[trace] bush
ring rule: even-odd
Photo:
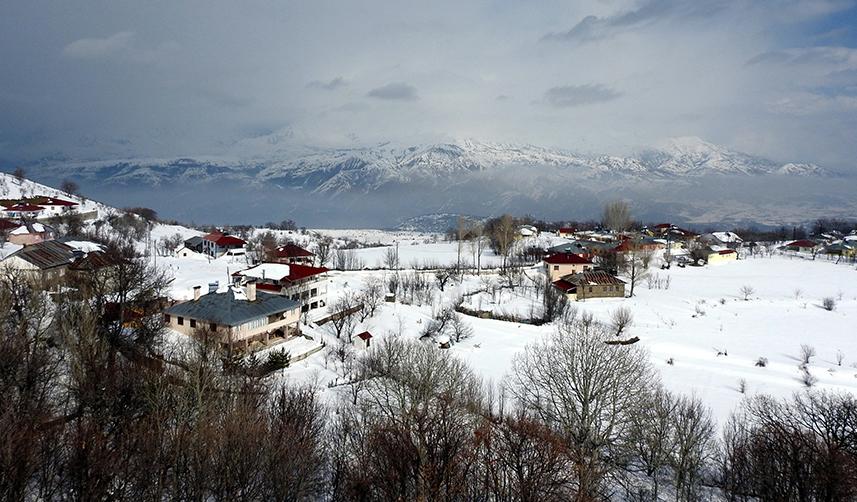
[[[273,351],[269,354],[266,362],[266,366],[269,371],[275,371],[281,369],[288,368],[290,365],[291,357],[290,352],[284,349]]]
[[[834,298],[832,297],[825,297],[822,302],[822,306],[825,310],[829,311],[833,311],[834,310],[836,306],[836,302]]]
[[[765,357],[759,357],[756,362],[754,366],[761,367],[766,367],[768,364],[768,359]]]

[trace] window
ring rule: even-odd
[[[181,326],[182,325],[184,325],[184,318],[182,317],[178,317],[177,320],[177,324]]]
[[[592,293],[593,291],[593,287],[591,286],[589,286],[589,292]]]
[[[559,265],[554,265],[553,268],[553,270],[558,271],[559,269]]]
[[[196,320],[192,319],[190,321],[190,326],[191,328],[195,328],[196,326]]]
[[[312,288],[310,292],[310,296],[313,297],[317,295],[318,293],[318,292],[317,288]]]
[[[217,330],[217,324],[215,323],[211,323],[210,326],[210,331],[212,331],[212,332]]]
[[[169,314],[164,314],[164,322],[167,324],[169,324],[171,319]]]

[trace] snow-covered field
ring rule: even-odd
[[[625,305],[633,311],[634,322],[626,336],[638,336],[667,388],[699,396],[711,407],[721,423],[744,397],[761,392],[784,396],[804,389],[799,359],[802,343],[814,347],[817,353],[807,368],[817,380],[816,388],[857,392],[857,275],[854,267],[825,261],[775,255],[706,267],[673,268],[668,271],[653,269],[652,275],[662,280],[660,289],[644,280],[637,285],[634,299],[600,299],[574,303],[580,312],[588,311],[605,322],[616,309]],[[514,356],[534,341],[555,329],[552,325],[539,326],[465,317],[474,329],[474,337],[453,346],[450,351],[467,362],[485,379],[500,385],[510,370]],[[481,288],[496,275],[483,278],[468,276],[462,283],[448,286],[443,294],[436,290],[431,305],[384,304],[375,316],[365,321],[355,332],[370,330],[376,343],[389,335],[417,337],[434,311],[462,293]],[[175,297],[190,298],[192,286],[220,279],[221,283],[243,263],[221,259],[212,261],[159,257],[159,265],[169,267],[176,278],[172,288]],[[315,383],[328,394],[332,393],[327,384],[340,378],[320,352],[282,372],[281,378]],[[486,294],[469,299],[471,306],[498,312],[513,312],[525,315],[538,306],[526,291],[508,292],[494,298]],[[430,260],[440,263],[455,263],[457,248],[453,242],[399,245],[403,265],[415,260]],[[329,301],[349,290],[357,291],[371,276],[385,276],[385,271],[329,272]],[[373,259],[381,259],[386,248],[359,249],[368,267]],[[834,297],[836,309],[830,312],[820,307],[824,297]],[[755,291],[746,302],[740,288],[750,285]],[[767,367],[755,366],[759,357],[768,359]],[[483,258],[489,263],[498,258],[487,251]],[[308,330],[322,337],[326,329]],[[747,383],[744,395],[739,390],[743,379]],[[539,275],[538,267],[529,269],[529,275]],[[844,358],[839,366],[837,353]],[[669,277],[669,289],[663,288]]]

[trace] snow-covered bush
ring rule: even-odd
[[[760,367],[766,367],[768,364],[768,358],[764,357],[759,357],[755,363],[755,366]]]
[[[829,311],[833,311],[834,310],[836,306],[836,302],[834,298],[832,297],[825,297],[822,301],[822,306],[825,310]]]

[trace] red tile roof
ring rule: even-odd
[[[40,206],[30,204],[22,203],[19,203],[6,207],[6,211],[32,212],[41,211],[45,209]]]
[[[318,267],[296,264],[288,264],[290,272],[288,276],[282,279],[292,282],[316,275],[319,275],[328,271],[328,269],[324,267]]]
[[[788,244],[787,243],[787,247],[806,247],[810,248],[815,247],[818,245],[816,242],[805,239],[794,241]]]
[[[571,227],[563,227],[558,229],[558,233],[573,233],[577,230]]]
[[[555,287],[567,293],[577,288],[575,285],[571,283],[561,279],[552,283],[554,287]]]
[[[278,247],[275,252],[275,256],[279,258],[311,257],[315,255],[307,250],[296,245],[292,244],[288,244],[283,246]]]
[[[279,292],[282,288],[280,285],[271,284],[263,283],[260,282],[256,284],[256,288],[262,290]]]
[[[372,338],[372,336],[368,331],[365,331],[355,336],[365,341]]]
[[[32,198],[32,202],[40,205],[57,206],[64,206],[68,207],[77,206],[78,204],[74,202],[68,201],[61,199],[49,197],[40,197],[36,198]]]
[[[552,264],[592,264],[591,261],[576,254],[568,253],[558,253],[550,256],[544,259],[545,263]]]
[[[202,239],[207,240],[213,242],[218,246],[224,247],[227,246],[242,246],[246,244],[244,240],[230,235],[226,235],[218,231],[214,231],[202,237]]]
[[[732,249],[724,249],[726,250],[722,250],[718,251],[718,254],[722,255],[733,254],[731,253],[736,253],[736,251]]]

